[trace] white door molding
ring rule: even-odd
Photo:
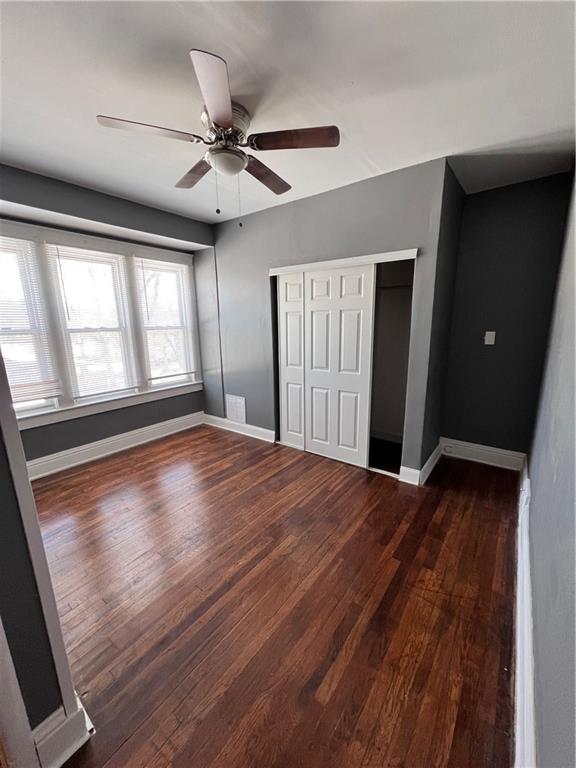
[[[14,488],[18,503],[43,613],[56,673],[62,697],[63,705],[66,716],[72,716],[80,709],[73,685],[52,583],[42,537],[34,498],[29,480],[26,461],[15,414],[12,405],[11,395],[3,359],[0,352],[0,426],[11,471]]]
[[[10,766],[17,768],[40,768],[40,763],[36,752],[34,740],[26,712],[20,689],[2,622],[0,617],[0,690],[2,694],[0,698],[0,759],[4,749]]]
[[[60,768],[87,740],[95,730],[78,698],[78,710],[68,717],[61,706],[34,729],[33,733],[35,745],[41,768]]]
[[[307,263],[288,266],[274,267],[269,270],[269,276],[275,276],[312,270],[335,269],[388,262],[416,259],[418,248],[409,249],[350,257]]]
[[[536,760],[534,693],[534,668],[532,599],[529,536],[530,481],[525,461],[520,481],[519,506],[517,538],[517,548],[515,652],[516,663],[515,676],[515,768],[536,768]]]

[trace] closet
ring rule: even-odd
[[[414,262],[410,260],[378,264],[376,270],[376,283],[374,321],[369,463],[369,467],[397,474],[400,470],[402,453],[410,340]]]
[[[309,265],[310,269],[279,274],[277,281],[280,441],[284,444],[364,467],[371,466],[372,455],[379,464],[378,440],[401,445],[405,403],[406,375],[403,356],[399,354],[393,339],[402,334],[397,346],[404,348],[404,340],[409,344],[409,316],[407,337],[402,319],[406,314],[406,293],[408,274],[412,275],[414,260],[378,264],[361,262],[356,266]],[[399,382],[393,381],[393,370],[397,370]],[[398,293],[385,294],[387,288]]]

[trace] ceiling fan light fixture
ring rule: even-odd
[[[247,156],[241,150],[234,148],[212,148],[206,154],[206,160],[216,172],[225,175],[233,176],[238,174],[244,170],[247,164]]]

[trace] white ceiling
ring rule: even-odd
[[[536,175],[529,164],[537,159],[538,173],[564,169],[574,132],[573,3],[475,2],[363,2],[205,3],[183,2],[18,2],[1,4],[1,113],[0,161],[206,221],[238,216],[236,179],[219,178],[221,217],[215,216],[216,190],[212,172],[193,190],[175,190],[174,183],[201,157],[200,146],[106,129],[96,125],[95,114],[102,113],[198,133],[201,99],[187,51],[193,46],[218,53],[228,61],[233,96],[254,113],[252,131],[338,123],[343,139],[338,149],[262,152],[259,157],[292,184],[294,190],[278,198],[245,173],[240,178],[242,213],[259,210],[443,155],[466,155],[462,180],[471,189],[494,185],[494,176],[482,158],[497,148],[499,184],[511,150],[515,160],[508,173],[518,177]]]

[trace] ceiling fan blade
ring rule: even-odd
[[[223,128],[233,127],[232,107],[227,66],[226,62],[219,56],[199,50],[193,49],[190,54],[203,98],[206,109],[213,123]]]
[[[283,149],[292,149],[334,147],[338,146],[340,141],[340,134],[337,126],[323,126],[310,128],[277,131],[253,134],[248,137],[247,143],[252,149],[260,151]]]
[[[279,195],[284,193],[291,189],[290,185],[264,164],[252,156],[248,156],[248,162],[245,170],[269,189],[276,194]]]
[[[178,188],[191,188],[195,186],[212,167],[203,159],[201,159],[179,180],[175,186]]]
[[[204,141],[202,137],[198,135],[162,127],[112,117],[103,115],[98,115],[97,120],[99,124],[105,127],[121,129],[136,132],[146,133],[179,140],[195,143],[203,143]]]

